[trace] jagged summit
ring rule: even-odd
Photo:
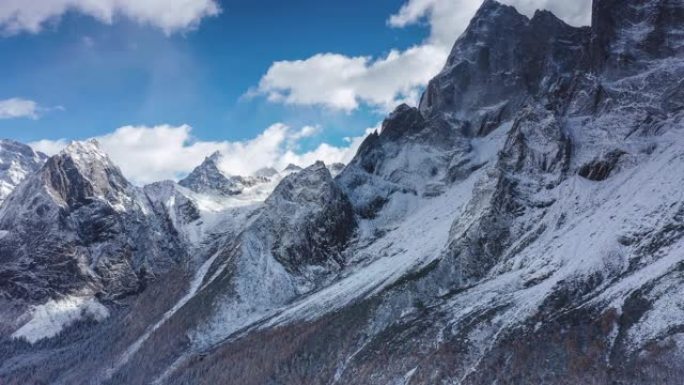
[[[532,19],[520,14],[514,7],[487,0],[481,7],[462,36],[456,41],[443,71],[430,82],[420,102],[420,110],[427,117],[440,114],[447,111],[450,117],[462,118],[475,116],[472,129],[477,134],[486,133],[503,120],[507,119],[531,97],[537,97],[559,82],[572,76],[575,72],[587,71],[590,67],[589,43],[590,29],[571,27],[547,11],[538,11]]]
[[[12,140],[4,139],[0,139],[0,206],[9,195],[27,176],[36,171],[44,164],[48,157],[44,153],[37,152],[27,145]]]
[[[278,173],[278,172],[275,168],[271,167],[264,167],[254,172],[253,176],[257,177],[266,178],[272,178],[279,174]]]
[[[653,60],[665,58],[682,57],[684,53],[684,26],[681,22],[684,18],[684,2],[677,0],[638,1],[603,0],[594,0],[592,10],[592,50],[594,65],[598,71],[607,70],[617,76],[642,69]]]
[[[595,0],[596,19],[592,28],[573,28],[543,10],[528,18],[497,2],[486,1],[467,30],[456,42],[450,61],[428,87],[418,109],[401,104],[363,144],[337,177],[322,162],[269,181],[268,197],[250,199],[251,187],[234,196],[191,192],[168,181],[146,187],[142,195],[126,190],[121,208],[95,193],[79,207],[55,205],[55,194],[45,193],[45,172],[34,173],[0,210],[0,302],[0,347],[10,365],[0,365],[0,382],[78,384],[212,384],[230,381],[241,384],[538,384],[680,384],[684,371],[684,276],[684,211],[681,176],[684,172],[684,62],[680,54],[681,0]],[[92,322],[75,322],[31,345],[15,340],[30,338],[29,332],[65,315],[80,320],[89,313]],[[197,189],[228,178],[209,157],[194,173]],[[89,308],[46,299],[84,294],[111,313],[106,319]],[[168,258],[181,261],[163,270]],[[65,190],[71,198],[80,190]]]
[[[294,164],[290,163],[281,171],[285,173],[297,172],[302,170],[303,168]]]
[[[0,285],[0,296],[15,298],[30,303],[77,294],[87,297],[97,295],[103,298],[115,298],[136,293],[145,284],[146,274],[163,271],[181,255],[180,240],[165,218],[157,216],[143,192],[128,181],[95,141],[72,143],[57,155],[50,157],[42,167],[31,174],[10,195],[0,209],[0,230],[4,235],[0,240],[0,275],[7,277]]]
[[[95,139],[91,139],[84,141],[71,141],[61,152],[62,154],[81,155],[89,155],[101,157],[106,157],[106,155],[102,149],[100,143]]]
[[[31,158],[36,161],[36,164],[42,160],[44,161],[47,157],[46,155],[40,152],[35,151],[29,146],[25,144],[9,139],[0,139],[0,154],[3,158],[2,160],[2,164],[8,163],[4,158],[13,156],[14,153],[21,156],[24,158]]]
[[[236,195],[241,193],[244,187],[243,178],[234,176],[228,176],[221,171],[219,167],[222,155],[218,151],[209,156],[186,177],[179,182],[180,185],[199,193],[212,193],[226,195]]]

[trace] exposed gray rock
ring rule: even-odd
[[[47,159],[46,155],[40,152],[36,152],[27,145],[3,138],[0,142],[0,206],[15,187],[20,183],[29,175],[39,169]]]
[[[219,165],[222,156],[220,152],[216,152],[205,159],[203,163],[197,167],[185,178],[179,181],[179,185],[199,193],[218,194],[230,196],[240,194],[247,188],[252,187],[259,183],[263,183],[275,175],[268,170],[263,170],[254,177],[233,176],[229,176],[225,174],[220,170]]]
[[[573,77],[575,73],[588,71],[590,64],[588,45],[591,31],[587,28],[572,28],[549,12],[539,10],[531,20],[518,13],[515,8],[490,0],[486,0],[463,35],[457,40],[442,72],[430,82],[421,100],[420,110],[425,115],[445,114],[471,120],[470,132],[474,135],[487,135],[501,122],[511,118],[531,98],[539,97],[564,78]]]
[[[0,382],[213,384],[227,380],[241,384],[604,384],[679,384],[684,370],[684,303],[681,299],[684,265],[684,205],[681,200],[684,147],[682,84],[684,64],[679,44],[683,22],[680,0],[595,0],[593,28],[572,28],[545,11],[528,20],[512,8],[487,0],[463,36],[458,40],[443,72],[430,83],[419,108],[400,105],[362,145],[354,158],[335,179],[321,162],[285,177],[265,202],[249,209],[240,226],[230,227],[196,258],[201,264],[180,300],[164,303],[165,315],[158,309],[129,335],[112,332],[143,316],[123,309],[102,323],[68,327],[63,337],[32,345],[0,338],[0,351],[11,358],[0,364]],[[83,172],[70,173],[68,159],[62,159],[57,172],[45,173],[56,187],[54,197],[26,192],[18,196],[40,196],[35,205],[24,201],[15,215],[3,215],[13,204],[2,207],[0,222],[30,214],[32,228],[56,226],[40,203],[54,198],[68,208],[88,208],[99,228],[59,238],[107,239],[100,244],[114,244],[128,220],[94,210],[100,200],[114,207],[131,187],[107,166],[86,174],[97,183],[89,188],[71,188]],[[165,183],[145,188],[150,211],[177,224],[196,222],[198,206]],[[0,234],[0,256],[28,249],[26,238],[41,246],[44,233],[29,237]],[[214,162],[196,173],[197,186],[226,186]],[[173,284],[163,280],[138,296],[124,299],[138,308],[150,302],[150,290],[172,290]],[[107,360],[82,366],[78,352],[91,350]],[[154,198],[163,196],[180,203],[170,210]],[[104,350],[97,335],[102,331],[115,342]],[[73,270],[60,270],[79,278],[81,264],[73,263]],[[106,278],[91,282],[111,281],[125,288],[129,281]],[[122,269],[108,268],[112,275],[126,276]],[[20,190],[41,184],[23,183]]]
[[[60,154],[50,158],[40,170],[33,174],[10,195],[0,210],[0,228],[6,233],[0,240],[3,278],[0,289],[4,298],[38,301],[79,292],[90,292],[106,298],[115,298],[137,292],[142,287],[147,276],[164,270],[182,257],[181,248],[172,228],[166,221],[154,216],[149,203],[140,190],[128,182],[100,149],[96,142],[74,142]]]

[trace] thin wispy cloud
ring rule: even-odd
[[[4,100],[0,100],[0,119],[8,119],[23,118],[38,119],[41,109],[35,101],[19,98],[12,98]]]

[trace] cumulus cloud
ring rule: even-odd
[[[0,5],[0,31],[6,34],[15,34],[23,32],[38,33],[49,23],[56,21],[67,12],[76,12],[93,17],[102,22],[110,24],[118,17],[127,18],[139,23],[158,27],[168,34],[194,27],[205,17],[216,15],[220,12],[220,7],[215,0],[1,0]]]
[[[377,59],[370,57],[350,57],[338,54],[319,54],[304,60],[275,62],[259,82],[258,92],[267,96],[270,101],[299,105],[319,105],[339,110],[353,111],[362,103],[388,110],[400,102],[415,102],[422,86],[440,69],[447,55],[445,51],[429,44],[410,48],[404,51],[393,50],[385,57]]]
[[[223,155],[221,167],[225,173],[235,175],[249,175],[263,167],[273,167],[281,170],[291,163],[304,167],[320,159],[329,164],[337,162],[347,163],[352,158],[364,138],[372,129],[368,130],[363,136],[347,138],[345,146],[335,146],[324,143],[309,151],[299,151],[300,140],[317,135],[321,129],[315,126],[308,126],[295,130],[279,122],[269,127],[253,139],[244,141],[199,141],[191,135],[192,128],[188,125],[176,126],[163,125],[151,127],[141,126],[130,126],[122,127],[109,134],[95,137],[114,163],[119,166],[126,177],[139,185],[166,179],[180,179],[203,161],[205,157],[219,150]],[[41,140],[30,144],[34,149],[50,155],[58,153],[69,143],[66,139],[58,140]]]
[[[39,116],[39,112],[41,109],[35,101],[18,98],[10,98],[12,99],[0,100],[0,119],[26,118],[37,119]]]
[[[393,50],[385,57],[360,56],[354,57],[333,53],[322,53],[303,60],[279,61],[272,64],[250,95],[265,95],[270,101],[293,105],[316,105],[338,110],[353,111],[363,104],[386,111],[403,102],[416,105],[420,93],[429,80],[441,69],[455,40],[462,33],[481,4],[483,0],[408,0],[396,14],[390,16],[387,22],[391,27],[400,28],[425,22],[430,26],[430,34],[422,43],[405,50]],[[521,12],[531,15],[538,8],[549,9],[571,24],[582,25],[589,23],[591,14],[591,0],[506,0],[502,2],[516,6]]]

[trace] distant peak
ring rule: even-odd
[[[530,23],[533,25],[540,25],[544,26],[557,25],[563,25],[563,26],[567,25],[563,20],[558,17],[552,12],[548,10],[542,9],[537,9],[531,19]]]
[[[20,142],[15,141],[10,139],[0,139],[0,152],[5,151],[15,152],[20,153],[25,156],[32,156],[37,155],[41,158],[45,156],[42,153],[36,152],[29,146]]]
[[[253,175],[257,177],[260,177],[271,178],[279,173],[277,170],[271,167],[265,167],[256,171]]]
[[[289,165],[282,170],[285,172],[292,172],[301,171],[302,169],[303,168],[294,164],[290,163]]]

